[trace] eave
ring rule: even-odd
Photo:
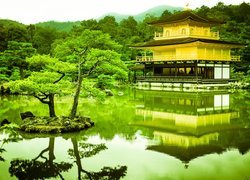
[[[203,45],[210,46],[208,45],[226,46],[230,48],[241,48],[245,46],[244,44],[237,43],[233,42],[229,42],[220,40],[200,39],[196,38],[177,38],[179,39],[175,39],[157,40],[153,40],[148,42],[142,43],[137,44],[130,46],[131,48],[144,49],[149,49],[155,47],[169,47],[179,45],[183,46],[183,45],[187,46],[188,45],[194,45],[194,43],[197,45]]]

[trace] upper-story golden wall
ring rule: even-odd
[[[204,26],[196,24],[191,24],[187,21],[182,23],[176,24],[178,23],[172,24],[167,24],[162,27],[162,32],[155,32],[155,38],[153,39],[158,40],[166,39],[181,38],[190,37],[194,38],[213,39],[217,40],[221,37],[219,37],[219,32],[213,32],[209,26]]]

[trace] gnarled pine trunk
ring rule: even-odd
[[[73,105],[71,111],[70,117],[73,118],[76,116],[77,109],[79,96],[80,94],[82,84],[83,78],[81,75],[78,80],[76,91],[74,97]]]
[[[78,78],[76,90],[74,95],[74,99],[70,115],[71,118],[74,118],[76,115],[78,103],[80,93],[83,79],[83,77],[81,73],[82,73],[81,70],[81,63],[79,59],[78,68]]]
[[[56,117],[55,111],[54,100],[54,94],[49,94],[49,103],[48,101],[49,111],[50,117]]]

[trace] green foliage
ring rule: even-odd
[[[169,11],[167,10],[165,10],[162,14],[160,18],[162,19],[167,18],[173,14]]]
[[[58,163],[56,162],[52,163],[49,161],[48,160],[44,162],[39,161],[35,160],[30,160],[14,159],[16,160],[12,160],[11,163],[9,170],[11,176],[15,176],[19,179],[48,179],[52,177],[57,178],[55,177],[60,177],[61,173],[65,171],[67,171],[72,168],[72,165],[69,163],[62,162]]]
[[[78,62],[79,58],[84,51],[88,51],[94,48],[106,50],[110,50],[114,49],[115,50],[120,48],[119,44],[111,40],[109,35],[108,34],[104,34],[100,31],[96,31],[86,30],[79,36],[75,36],[69,37],[66,40],[62,41],[55,42],[53,51],[53,55],[63,61],[74,62],[74,63]]]
[[[147,14],[142,22],[139,22],[137,28],[139,35],[141,43],[142,42],[152,40],[154,36],[154,32],[157,31],[158,28],[157,27],[149,26],[147,23],[154,21],[158,19],[156,16],[153,16],[149,14]]]
[[[93,144],[80,142],[78,146],[79,154],[80,158],[88,158],[94,156],[104,150],[108,149],[105,144]],[[68,153],[70,156],[75,158],[74,150],[69,148]]]
[[[138,35],[137,28],[137,24],[138,24],[136,20],[131,16],[128,17],[128,18],[121,21],[119,25],[120,25],[120,30],[119,28],[120,34],[119,32],[120,38],[125,37],[125,40],[127,36],[128,37],[137,36]]]
[[[29,69],[33,71],[39,71],[41,70],[49,64],[53,64],[59,60],[55,58],[52,58],[48,55],[36,55],[34,56],[30,57],[32,58],[27,58],[27,60],[25,61],[27,61],[29,65]]]
[[[100,89],[100,88],[94,85],[97,83],[89,80],[85,80],[84,82],[83,80],[82,88],[83,90],[81,94],[81,97],[87,98],[91,99],[94,98],[99,101],[102,102],[104,101],[106,96],[105,92]]]
[[[31,43],[19,42],[13,41],[9,41],[8,43],[8,47],[4,52],[0,54],[0,63],[1,65],[9,68],[10,69],[14,69],[14,67],[15,67],[19,68],[20,78],[23,79],[25,75],[24,70],[27,69],[28,65],[28,64],[26,61],[26,57],[29,57],[33,55],[36,51],[32,46],[32,44]],[[12,76],[17,77],[15,74]],[[14,71],[11,73],[15,73],[15,69]]]
[[[103,74],[102,74],[100,75],[99,75],[97,79],[97,83],[96,86],[101,89],[108,89],[106,88],[110,89],[113,85],[114,84],[113,82],[113,78],[111,76]]]
[[[55,72],[50,72],[44,71],[46,72],[32,72],[32,74],[27,78],[23,80],[13,81],[8,84],[11,89],[12,92],[21,93],[33,94],[42,93],[52,93],[59,94],[64,92],[66,87],[69,85],[66,81],[62,83],[60,83],[54,84],[55,81],[60,78],[61,75]]]
[[[26,28],[26,26],[22,24],[15,21],[10,20],[0,19],[0,52],[6,50],[8,45],[8,41],[26,42],[28,41],[28,36]]]
[[[0,67],[0,84],[6,81],[9,81],[9,78],[6,72],[8,71],[8,68],[6,67],[1,67],[1,64]]]
[[[14,81],[9,82],[8,85],[13,92],[32,95],[36,98],[43,103],[49,105],[50,115],[52,117],[56,116],[54,108],[54,94],[62,95],[71,94],[72,92],[72,83],[68,79],[67,74],[75,70],[75,66],[71,64],[66,62],[62,62],[55,58],[51,58],[50,56],[46,55],[40,56],[42,55],[38,55],[27,59],[31,66],[35,67],[36,64],[40,64],[41,60],[44,63],[36,70],[41,70],[37,72],[35,71],[31,72],[30,76],[26,79]]]
[[[66,35],[65,34],[60,32],[53,28],[49,27],[36,27],[33,35],[31,41],[39,54],[50,54],[51,48],[52,43],[57,39],[62,38]]]
[[[244,78],[243,81],[245,84],[247,89],[250,89],[250,70],[248,70],[247,74]]]
[[[62,73],[70,73],[75,70],[75,66],[69,63],[65,62],[58,61],[58,59],[54,58],[52,58],[48,55],[36,55],[32,57],[27,59],[27,61],[32,69],[38,71],[38,72],[33,71],[29,77],[23,80],[22,80],[11,82],[9,84],[13,92],[33,94],[42,93],[66,94],[71,91],[67,88],[71,88],[71,83],[66,80],[64,82],[63,80],[59,83],[55,83],[62,75]]]
[[[249,89],[250,87],[250,70],[247,71],[247,73],[241,72],[243,71],[238,71],[232,70],[231,73],[231,78],[237,80],[237,82],[233,83],[231,83],[231,89],[237,90],[244,89]]]
[[[31,69],[33,71],[50,70],[48,71],[56,72],[67,73],[71,73],[75,71],[76,70],[76,66],[73,64],[66,62],[59,61],[57,58],[53,58],[48,55],[36,55],[26,59],[29,64],[29,69]]]
[[[80,25],[80,21],[72,22],[64,22],[50,21],[46,21],[48,22],[37,23],[36,26],[46,28],[51,28],[55,29],[59,31],[63,31],[67,32],[71,31],[74,26]]]
[[[116,38],[117,37],[118,25],[114,16],[106,16],[102,19],[100,19],[98,23],[99,23],[100,28],[104,33],[108,33],[112,38]]]
[[[127,166],[119,166],[114,168],[108,167],[104,167],[100,170],[102,171],[92,173],[92,176],[90,176],[94,179],[100,179],[101,176],[101,179],[110,179],[117,180],[121,179],[121,178],[126,176],[127,170]]]
[[[44,27],[33,25],[31,25],[27,26],[17,22],[9,20],[0,20],[0,51],[3,51],[7,49],[8,43],[10,41],[23,42],[27,42],[32,43],[39,53],[44,54],[49,54],[50,52],[51,45],[54,41],[54,40],[59,38],[63,38],[67,35],[66,32],[62,32],[52,27]]]
[[[123,81],[127,79],[127,70],[125,64],[120,60],[120,56],[115,50],[120,50],[120,45],[110,39],[110,37],[108,34],[104,34],[100,31],[85,30],[80,36],[69,37],[66,41],[59,43],[56,45],[53,53],[55,57],[58,57],[59,59],[73,64],[81,62],[81,68],[83,76],[97,77],[102,74],[105,75],[114,76],[116,80],[121,80]]]
[[[6,152],[5,148],[4,150],[4,145],[10,143],[17,142],[21,140],[22,140],[22,139],[17,130],[18,128],[18,126],[16,124],[12,123],[11,124],[7,124],[3,126],[0,126],[0,131],[2,135],[3,132],[4,136],[3,135],[1,139],[0,140],[0,162],[6,160],[2,157],[2,153]]]
[[[7,30],[4,26],[0,24],[0,52],[5,50],[7,47],[7,40],[8,42],[7,35]]]
[[[113,76],[115,80],[123,82],[126,82],[128,79],[128,75],[127,71],[117,71]]]
[[[97,21],[93,19],[88,19],[90,20],[85,20],[81,22],[79,26],[74,26],[72,30],[72,34],[80,36],[78,35],[82,35],[80,34],[87,29],[90,30],[100,30],[100,27]]]
[[[9,80],[13,81],[18,80],[21,78],[20,75],[20,73],[18,69],[17,68],[13,68],[11,76],[10,75]]]

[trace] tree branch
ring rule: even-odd
[[[45,152],[49,151],[49,147],[45,149],[41,151],[41,152],[37,157],[32,160],[36,161],[39,157],[43,157],[42,156]]]
[[[42,99],[44,99],[48,98],[49,95],[45,93],[42,92],[43,96],[46,96]]]
[[[58,173],[59,177],[63,180],[64,180],[64,179],[61,173],[59,171]]]
[[[83,58],[83,54],[84,56],[88,50],[88,48],[87,46],[84,50],[79,53],[79,56],[84,59],[82,62],[79,62],[79,65],[81,65],[85,63],[86,62],[86,58]]]
[[[65,75],[65,73],[57,72],[61,74],[61,77],[57,80],[52,83],[55,84],[59,82]]]
[[[90,75],[96,68],[100,62],[99,59],[90,69],[86,74],[82,75],[83,79],[84,78]]]
[[[81,172],[85,173],[88,177],[90,180],[94,179],[92,178],[92,174],[89,172],[83,169],[81,169]]]
[[[81,56],[83,55],[87,52],[88,48],[87,46],[84,50],[79,53],[80,57]]]
[[[78,64],[80,65],[84,64],[87,60],[86,58],[82,58],[85,60],[81,62]]]
[[[37,95],[33,94],[34,97],[36,98],[41,102],[45,104],[49,104],[49,101],[46,101],[44,100],[48,98],[48,95],[44,93],[43,93],[45,97],[42,98]]]

